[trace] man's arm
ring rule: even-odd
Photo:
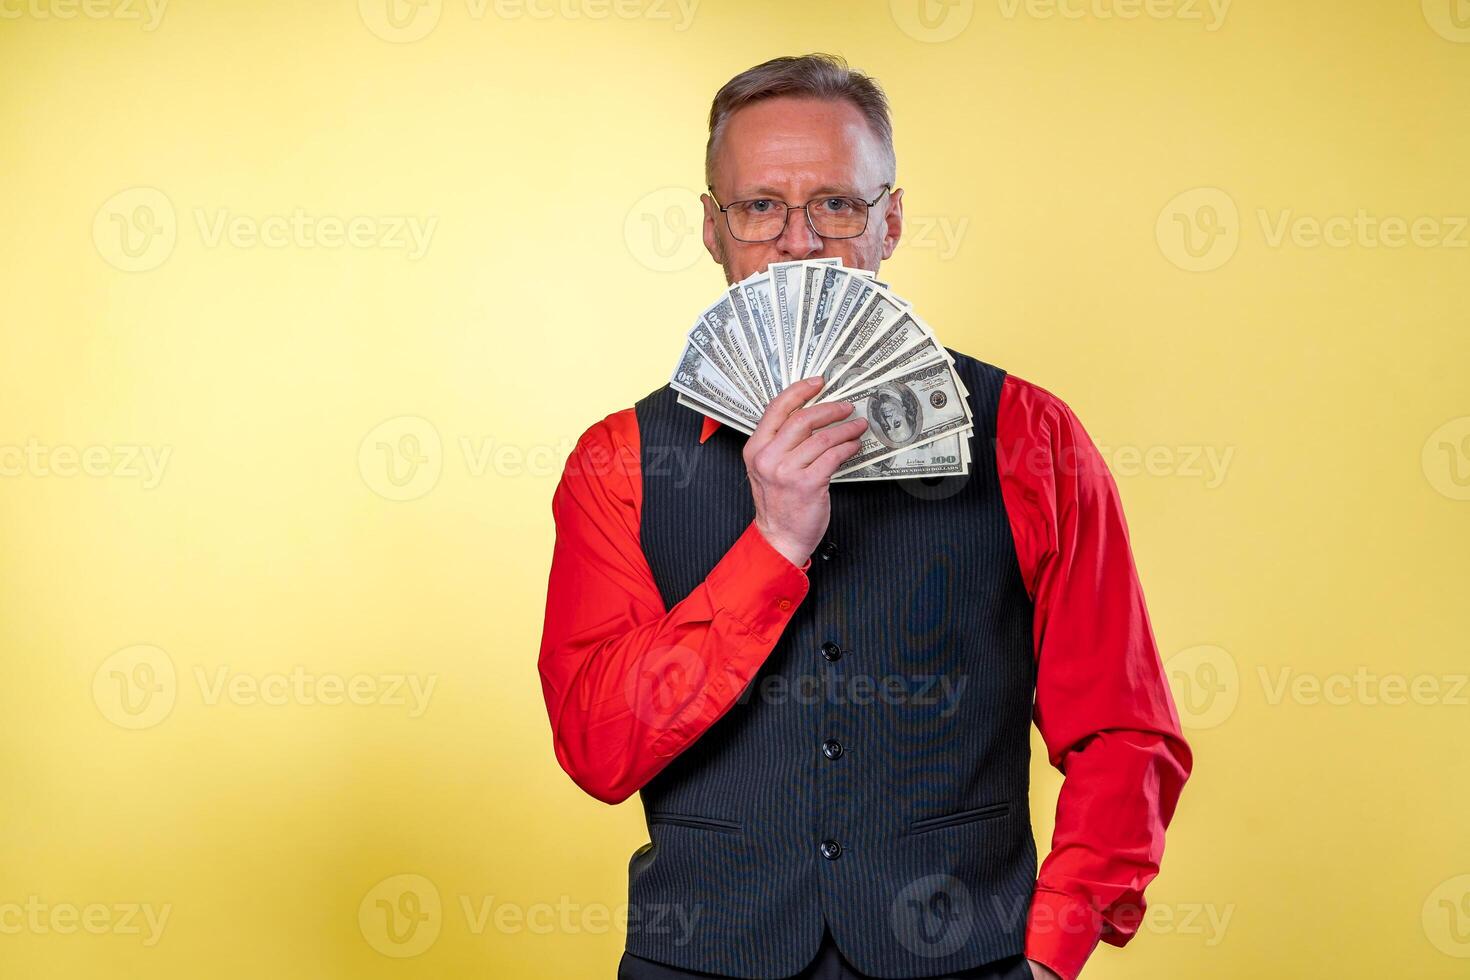
[[[1166,829],[1192,765],[1192,754],[1181,733],[1177,713],[1162,669],[1132,556],[1117,486],[1079,420],[1060,400],[1034,385],[1009,377],[1004,386],[997,424],[997,450],[1003,493],[1024,578],[1035,605],[1034,638],[1038,669],[1035,720],[1053,765],[1064,773],[1051,851],[1041,865],[1028,923],[1026,954],[1068,980],[1075,978],[1099,940],[1121,947],[1135,934],[1145,905],[1143,890],[1158,873]]]
[[[772,548],[752,523],[698,587],[671,609],[666,609],[640,546],[641,483],[639,434],[633,409],[607,417],[584,433],[568,460],[552,503],[556,531],[539,665],[558,761],[580,788],[604,802],[618,803],[639,789],[728,710],[763,663],[808,590],[804,564],[800,569]]]

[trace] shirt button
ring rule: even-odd
[[[844,750],[842,745],[834,739],[827,739],[821,744],[822,751],[828,760],[835,760],[841,757]]]
[[[778,608],[783,611],[789,610],[791,606],[791,600],[783,598],[777,601]]]
[[[820,557],[824,560],[830,561],[836,556],[839,550],[835,543],[829,540],[822,545],[819,552]]]
[[[840,659],[842,655],[842,650],[838,644],[830,640],[823,643],[821,647],[823,658],[830,662],[834,662]]]
[[[822,856],[828,860],[835,860],[841,855],[842,851],[841,845],[835,840],[829,839],[821,842],[819,849]]]

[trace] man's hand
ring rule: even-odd
[[[860,418],[833,425],[852,413],[852,406],[846,401],[801,407],[819,392],[824,379],[820,375],[793,383],[770,402],[743,452],[756,509],[755,525],[770,544],[797,567],[805,563],[826,530],[830,517],[829,481],[836,470],[857,453],[867,422]]]
[[[1060,980],[1060,976],[1046,966],[1034,960],[1027,959],[1029,965],[1033,976],[1036,980]]]

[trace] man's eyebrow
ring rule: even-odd
[[[733,200],[744,200],[760,198],[783,199],[783,191],[769,185],[760,185],[746,191],[740,192],[734,196]],[[818,187],[808,195],[807,200],[828,195],[855,197],[860,196],[850,186],[835,184],[825,184]]]

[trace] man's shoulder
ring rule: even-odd
[[[633,405],[613,411],[587,427],[577,441],[575,451],[580,453],[591,452],[629,454],[636,458],[641,448],[641,419],[647,419],[654,413],[669,413],[675,418],[685,411],[677,403],[677,393],[670,384],[664,383],[635,401]],[[687,413],[698,419],[697,413]]]
[[[566,452],[562,467],[562,473],[553,502],[554,512],[570,500],[580,500],[585,508],[587,501],[605,499],[632,500],[632,490],[639,468],[639,441],[636,419],[630,407],[609,414],[587,427]]]
[[[1033,407],[1036,412],[1056,414],[1061,413],[1070,413],[1070,409],[1065,401],[1051,390],[1037,383],[1013,374],[1007,374],[1006,383],[1011,398]]]
[[[967,373],[993,379],[1001,385],[1003,400],[1022,403],[1041,412],[1070,411],[1065,401],[1049,389],[977,357],[952,348],[945,348],[955,361],[957,368]]]
[[[585,454],[590,452],[603,453],[615,453],[621,450],[636,449],[638,442],[638,429],[635,408],[627,407],[610,413],[585,428],[575,443],[574,453]]]

